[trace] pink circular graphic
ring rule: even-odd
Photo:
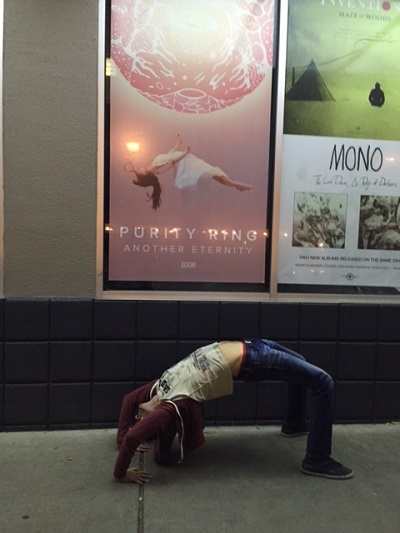
[[[274,19],[274,0],[249,1],[245,0],[191,0],[113,0],[112,6],[111,57],[121,73],[131,86],[150,100],[164,107],[187,113],[206,113],[225,108],[236,103],[249,94],[262,82],[272,62]]]
[[[390,2],[383,2],[382,5],[383,10],[387,11],[390,10],[391,6]]]

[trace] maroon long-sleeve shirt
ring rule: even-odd
[[[204,427],[203,405],[189,398],[178,400],[172,403],[162,402],[150,413],[136,424],[134,418],[139,404],[149,400],[151,391],[155,381],[143,386],[124,397],[118,425],[117,438],[117,445],[120,450],[115,463],[114,474],[115,479],[123,479],[137,447],[148,440],[155,439],[154,452],[155,461],[159,464],[165,464],[169,458],[169,453],[176,435],[180,437],[183,454],[186,455],[203,444],[205,440],[203,431]]]

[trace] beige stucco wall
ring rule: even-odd
[[[97,91],[98,69],[98,0],[4,0],[3,112],[4,188],[4,296],[9,297],[95,297],[96,288]]]

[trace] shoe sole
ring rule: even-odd
[[[301,468],[301,472],[307,475],[319,477],[322,477],[330,479],[344,480],[351,479],[353,476],[353,472],[348,473],[350,474],[338,475],[328,474],[317,472],[315,472],[309,471],[303,468]]]
[[[286,438],[293,438],[308,435],[308,431],[302,432],[290,433],[292,434],[285,433],[281,431],[280,433],[281,435],[282,436]]]

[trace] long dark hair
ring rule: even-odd
[[[137,172],[133,169],[129,169],[125,167],[126,171],[135,173],[137,179],[132,180],[133,184],[142,187],[152,187],[153,189],[152,193],[147,193],[148,198],[152,201],[152,209],[157,210],[161,205],[161,195],[162,189],[159,181],[157,176],[153,173],[149,171],[142,173]]]

